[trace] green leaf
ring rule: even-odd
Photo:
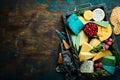
[[[76,13],[77,16],[83,15],[85,11],[86,10],[78,10]]]

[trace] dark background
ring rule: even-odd
[[[116,6],[120,5],[120,0],[0,0],[0,80],[62,80],[64,79],[62,74],[56,73],[55,69],[56,67],[57,58],[58,52],[58,46],[60,42],[55,32],[55,29],[63,30],[63,24],[62,19],[61,17],[63,13],[73,10],[76,6],[80,6],[82,4],[89,3],[93,3],[91,4],[95,5],[103,3],[106,3],[107,8],[109,12]],[[120,71],[119,71],[110,79],[113,80],[120,80],[119,73],[120,75]],[[116,36],[117,40],[117,43],[120,50],[120,46],[119,39],[120,41],[120,36]]]

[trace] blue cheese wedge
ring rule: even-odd
[[[80,67],[80,72],[83,73],[93,73],[94,71],[94,67],[93,66],[94,62],[89,60],[87,60],[83,62]]]
[[[103,20],[105,16],[105,12],[100,8],[96,8],[98,9],[93,10],[93,20],[98,21],[102,21]]]

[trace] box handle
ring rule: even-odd
[[[92,3],[87,3],[83,4],[75,6],[75,9],[72,11],[76,11],[82,9],[80,10],[85,9],[89,7],[92,7],[93,6]]]

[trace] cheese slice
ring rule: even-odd
[[[95,61],[103,57],[104,55],[104,53],[102,52],[98,52],[94,58],[93,57],[92,61]]]
[[[85,41],[82,45],[80,52],[88,52],[94,48],[91,46],[91,45],[86,42]]]
[[[79,54],[79,58],[80,62],[83,61],[93,58],[96,54],[96,53],[84,52],[80,52]]]
[[[107,21],[93,21],[93,23],[94,23],[101,26],[106,28],[107,26],[108,28],[109,22]]]

